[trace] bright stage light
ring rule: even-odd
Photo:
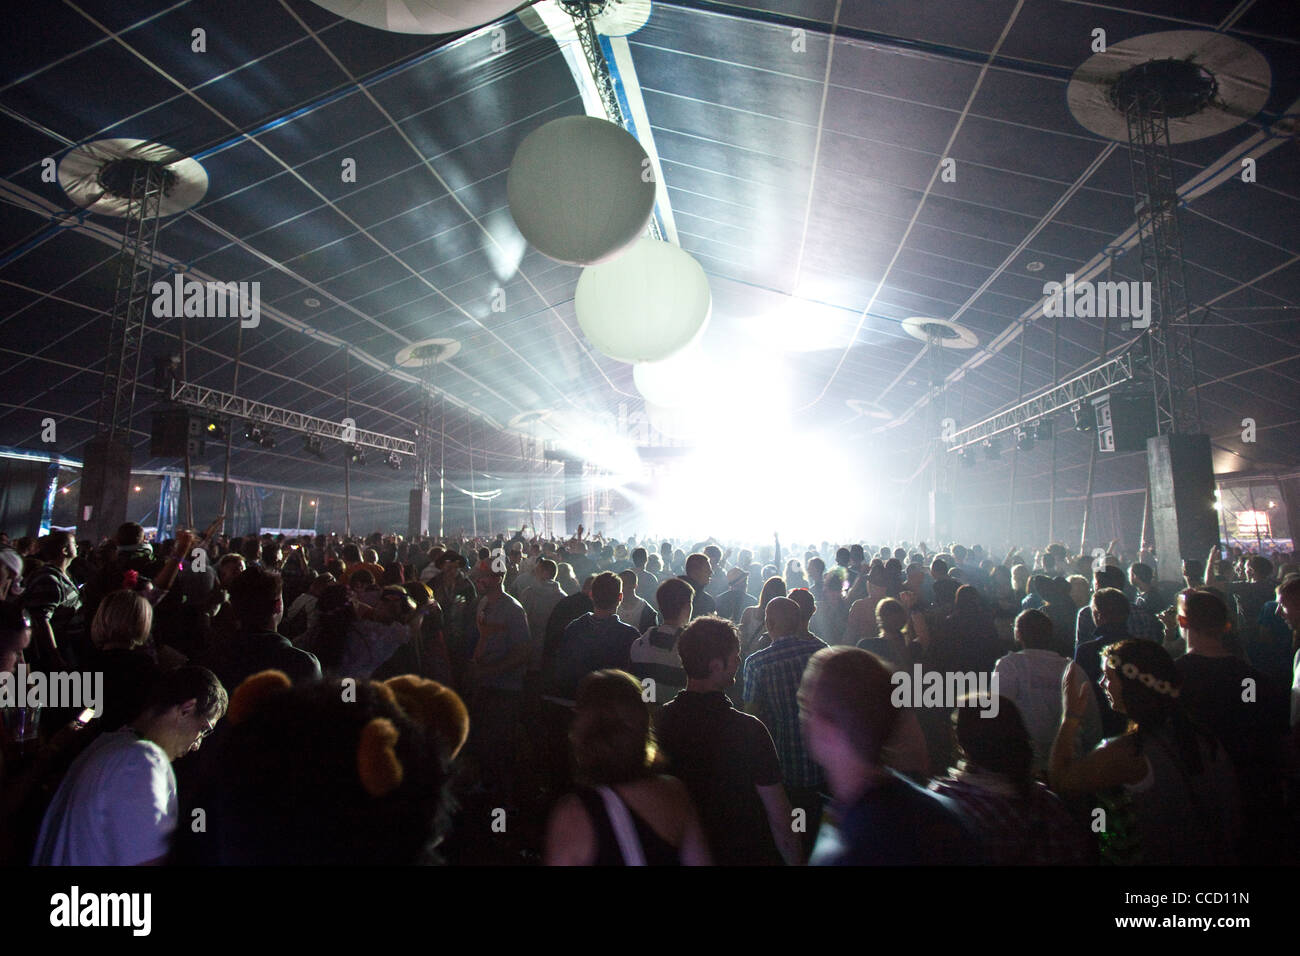
[[[864,535],[893,525],[880,491],[865,487],[855,479],[860,472],[850,448],[831,434],[795,434],[788,427],[778,430],[768,423],[767,435],[741,442],[703,443],[696,452],[660,467],[653,480],[640,483],[630,489],[642,512],[634,521],[638,526],[685,537],[711,535],[719,538],[763,542],[776,530],[785,541],[833,539],[847,535]],[[726,430],[715,426],[714,435]]]
[[[637,363],[633,369],[633,378],[637,389],[647,402],[664,409],[672,409],[684,407],[699,399],[701,387],[707,392],[709,388],[708,363],[701,344],[697,341],[670,358],[657,362]]]
[[[635,483],[626,490],[641,512],[632,523],[664,533],[766,541],[775,530],[787,541],[892,533],[897,516],[881,492],[857,480],[864,471],[860,448],[819,420],[795,419],[784,356],[780,352],[705,341],[662,363],[637,365],[634,374],[638,388],[647,399],[646,416],[656,433],[696,449],[680,458],[667,458],[656,467],[653,479]]]
[[[842,308],[794,296],[785,296],[776,300],[767,312],[745,319],[746,336],[769,352],[797,353],[828,350],[841,350],[852,342],[860,315],[858,310]]]
[[[634,442],[629,435],[619,433],[617,420],[604,421],[598,414],[557,414],[546,420],[546,427],[541,436],[553,442],[557,449],[609,473],[632,480],[641,473],[641,461]]]

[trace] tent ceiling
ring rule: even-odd
[[[900,327],[909,315],[957,318],[989,348],[1041,297],[1043,287],[1109,247],[1133,221],[1127,147],[1094,136],[1069,111],[1064,90],[1099,26],[1111,42],[1173,29],[1217,29],[1250,44],[1267,58],[1273,74],[1265,110],[1228,132],[1173,147],[1178,183],[1221,166],[1239,144],[1290,113],[1291,134],[1259,161],[1257,183],[1231,178],[1186,204],[1182,214],[1189,298],[1203,325],[1196,335],[1201,410],[1222,470],[1296,469],[1300,457],[1294,395],[1300,368],[1300,164],[1293,128],[1300,87],[1300,36],[1288,0],[1149,0],[1121,5],[1069,0],[938,0],[859,3],[785,0],[767,3],[661,2],[628,47],[662,167],[680,244],[705,266],[715,297],[708,342],[742,358],[729,391],[759,411],[765,382],[743,374],[745,356],[776,358],[799,414],[836,427],[866,450],[900,435],[899,472],[919,466],[931,356]],[[239,394],[336,420],[344,416],[345,362],[353,416],[361,427],[409,437],[418,416],[419,388],[393,368],[398,349],[431,336],[457,339],[464,347],[434,375],[445,394],[449,460],[473,448],[480,467],[517,468],[520,436],[504,426],[524,411],[552,409],[554,422],[615,424],[620,407],[640,404],[629,367],[591,351],[577,326],[571,300],[579,272],[526,248],[508,213],[505,178],[515,147],[540,123],[583,111],[581,95],[556,44],[506,17],[502,53],[489,29],[458,38],[388,34],[340,19],[306,0],[87,0],[15,7],[0,92],[0,131],[4,136],[0,324],[8,372],[0,412],[5,444],[39,448],[42,418],[57,419],[59,452],[75,456],[93,431],[115,273],[117,220],[96,215],[60,229],[50,219],[72,206],[58,184],[42,181],[42,161],[97,138],[130,137],[161,143],[200,160],[211,181],[204,200],[160,225],[158,256],[216,280],[261,282],[262,324],[242,334],[231,320],[189,321],[188,378],[229,391],[240,353]],[[968,423],[1014,401],[1020,390],[1020,339],[984,353],[943,350],[942,374],[979,355],[983,363],[948,386],[944,412]],[[1097,359],[1103,333],[1100,319],[1032,322],[1025,335],[1025,394]],[[341,485],[341,459],[322,464],[284,436],[274,451],[235,442],[234,472],[277,484]],[[879,403],[907,423],[882,437],[844,405],[848,398]],[[148,458],[148,423],[155,396],[142,389],[134,422],[137,466],[174,464]],[[157,320],[146,335],[145,360],[178,348],[179,321]],[[367,488],[400,492],[404,477],[370,466]],[[1062,469],[1087,461],[1087,441],[1061,444]],[[1135,253],[1116,260],[1115,278],[1135,278]],[[1244,417],[1257,420],[1258,443],[1239,441]],[[944,157],[957,160],[955,183],[936,175]],[[206,31],[206,53],[192,51],[194,29]],[[1112,348],[1129,333],[1108,329]],[[341,172],[354,159],[356,182]]]

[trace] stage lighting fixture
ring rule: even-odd
[[[360,465],[366,465],[365,449],[358,445],[345,446],[345,454],[348,461],[353,464]]]
[[[247,441],[265,448],[274,448],[276,443],[274,438],[269,429],[257,424],[250,422],[244,426],[243,436]]]
[[[320,459],[324,460],[325,457],[323,441],[319,435],[304,435],[304,449],[310,454]]]
[[[1094,411],[1083,403],[1081,402],[1074,405],[1072,409],[1075,430],[1082,432],[1089,432],[1094,430],[1096,426],[1096,421]]]
[[[396,451],[390,452],[386,460],[386,463],[391,469],[396,471],[401,469],[402,465],[402,458]]]
[[[987,460],[998,460],[1001,456],[1001,448],[999,442],[994,438],[990,438],[981,443]]]
[[[1032,447],[1035,439],[1032,431],[1026,426],[1019,426],[1014,431],[1017,449],[1023,451],[1027,450]]]
[[[224,424],[220,421],[216,419],[206,419],[202,427],[204,438],[217,440],[226,438],[226,430]]]

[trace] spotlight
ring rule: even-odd
[[[310,454],[322,460],[325,458],[324,446],[323,441],[319,435],[304,435],[304,448]]]
[[[257,424],[250,422],[245,425],[243,436],[247,441],[265,448],[274,448],[276,444],[275,440],[269,429]]]
[[[1094,430],[1096,425],[1095,414],[1083,403],[1081,402],[1074,405],[1072,409],[1075,430],[1082,432],[1089,432]]]
[[[1025,426],[1019,426],[1014,431],[1017,449],[1023,451],[1027,450],[1032,447],[1035,439],[1033,434],[1029,427]]]
[[[348,461],[353,464],[360,465],[366,465],[365,449],[358,445],[352,446],[345,446],[346,450],[345,454]]]
[[[402,460],[400,455],[396,451],[390,452],[386,460],[386,464],[393,470],[397,471],[401,469],[402,465]]]
[[[205,438],[210,438],[215,440],[224,439],[226,436],[226,430],[223,423],[215,419],[207,419],[203,425],[203,433]]]

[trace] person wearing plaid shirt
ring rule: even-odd
[[[964,758],[943,778],[930,782],[929,790],[951,800],[979,841],[981,862],[988,865],[1011,866],[1044,865],[1084,865],[1095,861],[1095,846],[1086,827],[1074,818],[1055,794],[1033,778],[1033,744],[1016,702],[1003,695],[993,716],[976,706],[957,707],[955,732]]]
[[[1166,637],[1164,625],[1149,611],[1131,603],[1126,625],[1128,633],[1133,638],[1152,641],[1163,645]],[[1076,619],[1075,638],[1074,645],[1076,652],[1081,645],[1095,638],[1097,629],[1093,617],[1091,605],[1086,605],[1079,609]],[[1104,588],[1112,588],[1123,591],[1125,584],[1125,576],[1119,568],[1108,566],[1102,570],[1094,572],[1094,591]]]
[[[797,693],[808,659],[829,645],[816,637],[805,635],[801,629],[802,616],[798,605],[787,598],[775,598],[768,604],[765,615],[768,631],[773,637],[772,645],[749,656],[745,662],[743,696],[747,711],[761,719],[772,735],[781,764],[783,778],[793,809],[804,809],[806,850],[810,850],[815,839],[823,801],[820,792],[824,779],[821,768],[813,761],[801,732]]]

